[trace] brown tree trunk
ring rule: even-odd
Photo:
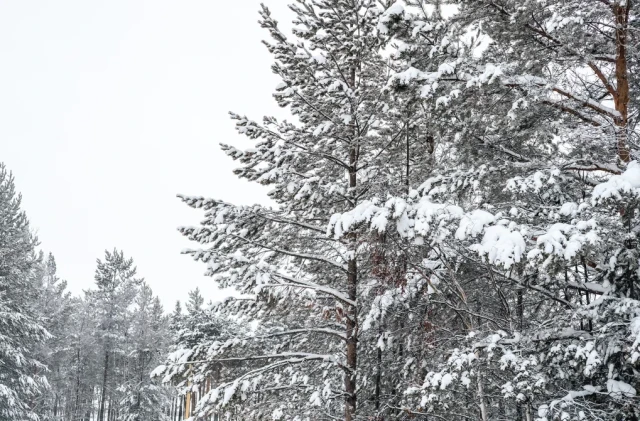
[[[616,94],[614,98],[615,108],[621,115],[615,120],[616,128],[616,142],[618,157],[621,161],[625,163],[630,161],[630,153],[627,140],[628,120],[629,87],[627,58],[626,54],[627,50],[628,34],[629,10],[632,2],[628,1],[625,5],[618,5],[613,6],[613,11],[615,16],[616,30],[616,63],[615,61]]]

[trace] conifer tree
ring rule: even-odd
[[[40,315],[47,330],[52,336],[38,348],[39,359],[48,367],[46,378],[51,387],[39,395],[36,408],[41,420],[57,420],[64,412],[64,408],[67,396],[63,393],[69,389],[70,370],[71,350],[70,343],[72,339],[70,326],[73,315],[77,310],[77,300],[73,300],[70,293],[66,289],[67,283],[57,276],[57,266],[53,255],[49,254],[45,260],[42,253],[40,259],[41,263],[35,281],[35,286],[39,292],[39,298],[33,307]]]
[[[69,355],[66,364],[68,368],[68,375],[66,395],[65,416],[73,421],[90,418],[94,412],[95,392],[99,391],[100,377],[103,362],[101,357],[104,357],[96,340],[96,331],[99,325],[98,316],[95,311],[94,303],[90,299],[76,298],[75,303],[75,310],[68,326],[69,334]]]
[[[188,293],[188,300],[186,306],[188,314],[193,315],[201,311],[204,304],[204,298],[201,293],[198,287]],[[176,308],[176,312],[178,312],[178,307],[179,303],[178,301]]]
[[[33,411],[38,394],[47,386],[45,378],[46,368],[36,357],[36,349],[50,337],[33,305],[38,299],[38,291],[35,287],[34,277],[40,263],[35,252],[36,240],[29,229],[29,222],[25,213],[21,208],[21,197],[15,190],[14,178],[4,165],[0,163],[0,418],[7,420],[36,420],[37,416]]]
[[[380,239],[355,234],[339,238],[327,236],[327,224],[334,213],[358,209],[363,200],[403,184],[405,164],[394,168],[388,163],[393,150],[404,150],[405,123],[390,119],[389,90],[390,75],[381,51],[385,47],[378,35],[378,21],[384,9],[375,1],[316,0],[299,2],[291,7],[295,16],[294,40],[290,42],[266,7],[261,12],[261,25],[270,32],[272,43],[265,43],[277,62],[271,68],[282,80],[275,95],[279,105],[288,108],[300,123],[295,124],[266,117],[262,124],[232,113],[238,131],[253,141],[253,147],[245,151],[225,144],[222,148],[242,166],[235,172],[242,178],[272,186],[271,197],[278,205],[278,210],[256,206],[240,208],[221,201],[194,197],[182,197],[188,205],[208,211],[203,227],[182,229],[190,239],[201,242],[206,248],[189,252],[197,259],[208,263],[210,270],[222,287],[232,286],[257,298],[254,302],[233,299],[221,305],[220,311],[246,318],[257,318],[262,322],[248,344],[239,336],[235,341],[244,347],[222,346],[210,357],[222,363],[228,359],[241,365],[200,403],[200,415],[224,408],[234,397],[243,401],[245,419],[342,417],[350,421],[367,412],[369,399],[358,400],[358,391],[366,381],[371,361],[365,347],[360,346],[360,317],[366,313],[369,301],[360,299],[373,289],[369,282],[371,245]],[[277,398],[284,375],[291,381],[285,400]]]
[[[177,300],[175,304],[174,309],[171,315],[170,320],[170,325],[172,332],[176,332],[179,328],[183,314],[182,313],[182,306],[180,300]]]
[[[408,7],[398,1],[385,12],[384,31],[397,38],[392,88],[413,94],[431,112],[430,126],[437,138],[434,173],[407,198],[392,198],[383,207],[371,202],[367,214],[352,212],[334,218],[341,236],[363,227],[353,222],[366,222],[372,232],[413,242],[407,250],[411,269],[430,285],[425,296],[410,292],[382,294],[379,301],[382,312],[371,314],[381,322],[407,307],[413,317],[414,332],[420,333],[427,346],[412,347],[406,365],[404,411],[417,415],[482,419],[561,420],[635,419],[638,415],[636,369],[638,304],[632,285],[637,285],[638,247],[638,220],[634,210],[640,185],[633,130],[627,125],[634,89],[629,67],[636,59],[628,44],[635,10],[630,2],[489,1],[448,3],[458,6],[452,18],[444,19],[437,9],[446,2],[410,1]],[[492,42],[481,51],[480,42],[489,38]],[[422,380],[411,377],[420,367]],[[413,333],[409,338],[414,343],[421,336]],[[394,212],[402,199],[402,212]]]
[[[165,357],[167,342],[167,326],[162,306],[157,298],[153,296],[151,288],[143,283],[135,300],[136,308],[132,316],[131,339],[132,343],[128,355],[133,361],[130,365],[131,376],[124,384],[119,387],[122,397],[120,415],[124,421],[161,421],[166,419],[164,411],[168,398],[167,389],[153,382],[150,375],[152,371]]]
[[[99,406],[97,420],[105,421],[105,408],[110,412],[113,402],[117,402],[118,398],[112,385],[113,379],[109,376],[115,373],[115,362],[124,357],[129,320],[129,308],[136,296],[137,290],[142,281],[136,277],[136,270],[132,259],[125,258],[123,252],[115,250],[112,252],[106,251],[104,261],[98,260],[95,276],[97,290],[89,292],[89,298],[95,306],[98,317],[98,326],[96,338],[102,347],[102,363]]]
[[[194,350],[209,363],[195,365],[200,374],[220,364],[230,367],[213,391],[199,406],[200,415],[238,405],[245,419],[406,419],[417,416],[451,419],[560,420],[638,417],[637,393],[638,331],[638,182],[635,79],[635,5],[626,1],[514,1],[418,0],[383,2],[317,0],[294,4],[296,42],[289,41],[265,8],[262,23],[275,41],[266,45],[277,61],[272,70],[283,79],[274,97],[296,116],[296,124],[265,118],[262,125],[233,113],[239,132],[255,141],[248,150],[223,145],[223,149],[242,165],[235,174],[269,186],[277,208],[243,207],[200,197],[182,197],[188,205],[208,212],[201,227],[181,230],[204,247],[189,253],[208,264],[208,272],[223,287],[233,286],[251,298],[229,300],[215,307],[217,313],[259,322],[256,329],[214,345],[201,338],[175,355],[173,373],[182,373]]]

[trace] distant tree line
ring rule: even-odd
[[[169,320],[159,299],[142,279],[137,277],[134,262],[120,251],[106,252],[104,258],[97,262],[94,286],[77,298],[68,292],[66,282],[59,278],[54,257],[37,250],[38,240],[32,233],[26,214],[21,208],[21,196],[15,191],[14,178],[0,163],[0,419],[10,421],[34,420],[69,421],[159,421],[168,419],[168,404],[172,389],[151,380],[150,373],[165,357],[170,340]]]

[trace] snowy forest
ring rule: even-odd
[[[77,421],[277,420],[286,421],[494,420],[507,421],[640,420],[640,126],[640,13],[640,5],[630,0],[299,0],[289,6],[294,16],[292,29],[282,29],[266,4],[258,11],[274,73],[281,80],[272,97],[289,119],[229,113],[239,135],[220,148],[236,165],[234,176],[266,187],[271,205],[238,206],[219,198],[178,195],[184,205],[201,211],[201,224],[178,228],[193,246],[183,252],[201,265],[210,282],[236,293],[215,303],[195,289],[187,302],[167,311],[136,270],[134,261],[116,248],[97,261],[94,283],[80,296],[73,296],[56,274],[55,258],[44,254],[29,224],[9,168],[0,168],[0,420]]]

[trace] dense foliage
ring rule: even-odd
[[[138,421],[161,421],[170,419],[170,399],[175,394],[172,389],[151,380],[150,373],[163,360],[169,345],[169,323],[158,297],[154,297],[150,287],[135,276],[133,261],[125,258],[121,251],[106,252],[104,261],[97,261],[95,290],[86,290],[83,297],[73,297],[66,289],[66,282],[59,279],[54,256],[36,252],[37,241],[31,232],[26,214],[20,209],[21,197],[16,193],[12,175],[0,163],[0,419],[9,421],[40,420],[62,421],[115,420]]]
[[[635,3],[619,0],[440,0],[377,1],[369,0],[301,0],[290,7],[295,15],[292,38],[283,33],[265,6],[260,23],[272,38],[266,45],[275,60],[272,70],[282,80],[273,97],[295,117],[289,122],[266,116],[261,123],[232,113],[238,132],[250,139],[248,147],[221,146],[239,165],[237,176],[269,186],[274,206],[237,206],[220,200],[181,196],[185,203],[206,213],[201,225],[180,230],[202,247],[187,252],[207,265],[207,273],[222,287],[234,287],[243,295],[212,307],[208,319],[253,321],[242,329],[217,329],[202,335],[205,324],[187,329],[161,373],[169,380],[179,378],[192,389],[216,372],[219,379],[197,405],[199,417],[217,413],[239,414],[246,420],[480,419],[485,420],[635,420],[640,416],[637,394],[640,353],[640,297],[639,224],[640,170],[635,122],[638,113],[634,70],[638,61]]]
[[[638,5],[628,0],[297,0],[291,7],[294,17],[292,34],[282,31],[266,5],[260,11],[260,24],[269,36],[266,46],[274,61],[272,70],[282,82],[275,88],[274,101],[292,116],[282,121],[268,116],[259,121],[232,112],[231,117],[244,144],[220,146],[237,163],[236,176],[268,187],[272,206],[237,206],[222,200],[180,195],[184,203],[205,213],[200,225],[179,230],[197,246],[185,252],[206,265],[206,272],[219,287],[235,289],[234,297],[208,305],[198,289],[191,292],[184,312],[179,302],[170,317],[136,271],[133,261],[116,249],[97,262],[94,288],[74,298],[56,274],[55,258],[39,253],[10,174],[0,165],[0,420],[130,421],[199,420],[370,420],[637,421],[640,417],[640,160],[638,137]]]
[[[16,193],[13,178],[4,165],[0,164],[0,419],[38,419],[32,408],[32,403],[40,389],[48,386],[43,373],[46,368],[42,361],[37,358],[35,350],[50,336],[34,306],[38,291],[33,284],[36,270],[40,263],[35,248],[37,241],[31,233],[26,215],[21,209],[21,196]]]

